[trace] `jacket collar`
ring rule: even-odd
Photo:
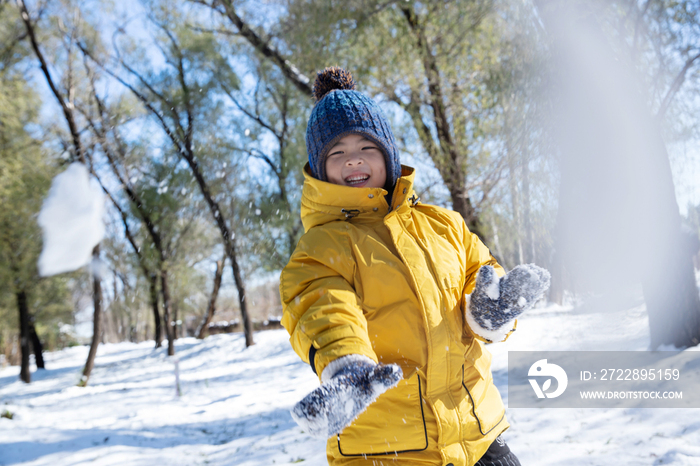
[[[416,203],[410,199],[418,199],[414,196],[413,183],[415,175],[415,169],[402,165],[402,173],[394,188],[392,195],[392,205],[390,209],[386,199],[387,191],[382,188],[358,188],[338,185],[316,179],[311,174],[307,163],[303,171],[305,179],[303,187],[301,203],[301,219],[306,232],[313,227],[335,221],[350,221],[354,223],[368,223],[383,219],[390,211],[400,213]]]

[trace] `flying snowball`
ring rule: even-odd
[[[48,276],[75,270],[90,263],[92,250],[104,238],[105,228],[103,220],[104,206],[104,196],[98,185],[91,183],[86,166],[78,162],[70,164],[69,168],[54,178],[47,197],[44,202],[38,218],[38,222],[43,231],[43,249],[38,262],[40,276]]]

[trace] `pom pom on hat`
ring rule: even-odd
[[[317,73],[317,76],[313,86],[313,93],[316,101],[318,102],[330,92],[334,90],[355,90],[356,84],[351,73],[339,67],[327,67],[322,71]]]

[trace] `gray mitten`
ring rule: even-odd
[[[502,341],[511,330],[513,321],[524,311],[530,309],[549,287],[550,281],[550,275],[548,271],[533,264],[526,264],[517,266],[501,278],[497,276],[493,267],[489,265],[482,266],[477,275],[475,288],[472,294],[468,296],[466,314],[467,322],[474,333],[489,341]]]
[[[291,412],[292,416],[296,423],[314,437],[327,438],[339,433],[362,413],[385,391],[397,385],[402,378],[402,371],[400,367],[394,364],[385,365],[376,363],[368,358],[353,355],[340,358],[350,362],[345,362],[340,369],[336,371],[328,381],[324,381],[321,386],[310,393],[294,406]]]

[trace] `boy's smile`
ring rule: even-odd
[[[339,140],[330,150],[326,160],[326,177],[330,183],[346,186],[356,187],[383,188],[386,183],[386,164],[384,155],[377,144],[359,134],[350,134]]]

